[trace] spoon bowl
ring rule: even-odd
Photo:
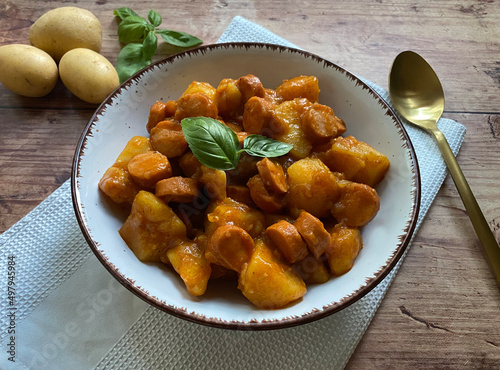
[[[394,60],[389,77],[389,90],[392,102],[397,111],[410,122],[431,133],[434,137],[457,188],[479,239],[483,247],[488,261],[498,283],[500,284],[500,248],[457,162],[444,135],[437,127],[437,123],[443,113],[445,100],[442,86],[437,75],[428,63],[417,53],[410,51],[406,51],[399,54]]]
[[[389,89],[391,94],[391,98],[399,113],[409,121],[427,130],[434,129],[444,110],[444,94],[442,86],[436,74],[423,58],[411,51],[405,51],[397,56],[394,62],[389,81]]]

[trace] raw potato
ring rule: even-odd
[[[70,50],[77,48],[86,48],[98,52],[100,51],[102,42],[102,28],[100,22],[90,11],[75,7],[62,7],[51,10],[43,15],[31,26],[29,34],[29,39],[32,45],[45,51],[49,54],[58,62],[64,54]]]
[[[57,83],[58,75],[58,70],[55,61],[44,51],[29,45],[13,44],[0,47],[0,81],[6,88],[19,95],[30,97],[41,97],[46,95],[51,92]]]
[[[82,48],[77,48],[66,53],[61,60],[59,64],[59,74],[64,84],[74,95],[83,100],[90,103],[101,103],[119,84],[119,77],[113,65],[103,56],[91,50]]]

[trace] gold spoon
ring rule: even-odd
[[[425,130],[434,136],[445,162],[457,188],[470,218],[473,226],[486,254],[487,259],[499,285],[500,283],[500,248],[454,156],[444,135],[437,127],[437,122],[444,111],[444,93],[439,79],[429,64],[419,55],[411,51],[406,51],[399,54],[393,63],[389,77],[389,90],[392,102],[397,111],[410,122]]]

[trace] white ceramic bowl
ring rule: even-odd
[[[336,312],[353,303],[375,287],[397,263],[408,244],[414,230],[419,209],[420,183],[416,157],[406,132],[394,113],[378,95],[360,80],[340,67],[319,57],[303,51],[268,44],[233,43],[212,45],[181,53],[151,65],[122,84],[97,110],[84,131],[75,154],[72,178],[72,192],[75,211],[82,230],[94,253],[115,278],[134,293],[151,304],[176,316],[196,322],[220,327],[246,329],[272,329],[296,325],[312,321]],[[150,107],[156,100],[176,100],[193,80],[209,82],[216,87],[222,78],[235,78],[251,73],[259,77],[265,87],[275,88],[285,79],[300,75],[313,75],[318,77],[320,86],[320,102],[328,105],[346,122],[348,134],[368,143],[389,157],[391,166],[387,176],[377,188],[381,201],[381,208],[375,219],[362,230],[364,245],[351,271],[324,284],[311,286],[302,300],[286,308],[275,310],[260,310],[251,305],[233,285],[221,283],[210,284],[207,293],[201,298],[190,297],[178,276],[167,268],[140,262],[119,236],[118,231],[125,218],[98,190],[98,182],[105,171],[114,161],[128,140],[135,135],[147,136],[146,125]]]

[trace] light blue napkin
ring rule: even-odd
[[[220,369],[309,369],[342,369],[348,361],[376,311],[398,269],[399,265],[370,293],[344,310],[319,321],[293,328],[261,332],[240,332],[211,328],[181,320],[148,305],[117,283],[94,256],[82,235],[74,215],[69,180],[24,218],[0,236],[0,272],[3,296],[0,302],[0,368],[5,369],[175,369],[215,368]],[[405,123],[415,149],[421,171],[422,191],[419,226],[446,176],[446,169],[438,150],[429,135]],[[282,38],[243,18],[236,16],[218,42],[244,41],[263,42],[294,46]],[[458,152],[465,134],[465,126],[448,119],[441,119],[438,125],[446,136],[454,153]],[[376,85],[367,83],[389,102],[388,93]],[[11,302],[7,299],[8,283],[14,289]],[[12,269],[16,273],[10,281],[7,277]],[[9,270],[9,256],[14,268]]]

